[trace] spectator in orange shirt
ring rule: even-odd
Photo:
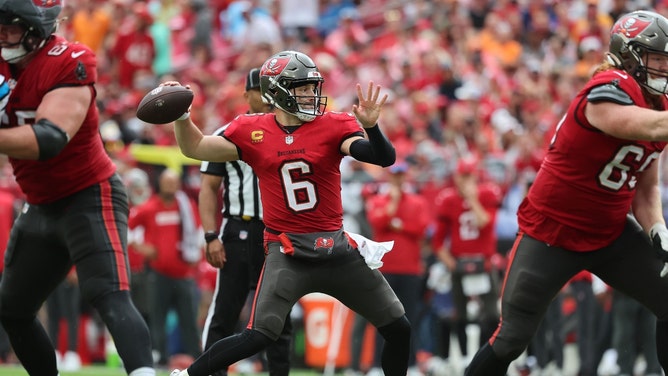
[[[86,45],[94,52],[99,55],[103,51],[104,43],[111,30],[111,18],[105,9],[101,6],[102,2],[97,2],[94,0],[81,0],[72,18],[72,39]]]
[[[609,31],[613,24],[613,19],[609,14],[599,11],[598,0],[587,0],[585,14],[584,16],[576,20],[571,30],[571,39],[577,43],[578,43],[583,39],[590,36],[599,38],[603,45],[607,45],[609,41]]]

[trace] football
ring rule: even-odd
[[[182,86],[159,86],[146,94],[140,102],[136,112],[137,118],[145,122],[153,124],[164,124],[172,122],[176,120],[187,112],[192,103],[194,95],[192,91]]]

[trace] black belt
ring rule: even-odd
[[[265,227],[265,231],[271,234],[277,235],[281,235],[281,232],[277,231],[267,227]]]

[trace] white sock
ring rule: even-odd
[[[156,373],[154,369],[150,367],[143,367],[135,369],[131,372],[130,372],[129,376],[156,376]]]

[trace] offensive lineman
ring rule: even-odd
[[[639,301],[657,316],[656,343],[659,361],[664,371],[668,370],[668,232],[663,215],[659,184],[659,158],[668,140],[668,52],[668,20],[662,15],[647,11],[637,11],[622,16],[613,26],[607,59],[572,101],[565,115],[559,123],[541,167],[525,199],[518,209],[519,232],[509,256],[509,264],[503,285],[501,316],[497,330],[476,354],[465,372],[467,376],[505,376],[509,364],[525,350],[553,298],[570,279],[582,270],[591,271],[613,288]]]
[[[0,130],[0,152],[9,156],[16,179],[26,197],[27,203],[12,229],[5,257],[5,268],[0,286],[0,321],[8,333],[14,351],[28,373],[35,376],[58,376],[54,347],[36,315],[48,295],[65,277],[73,264],[76,268],[82,297],[96,309],[112,336],[127,373],[132,376],[155,376],[148,327],[132,302],[129,291],[129,269],[127,258],[128,199],[125,188],[103,146],[99,131],[94,85],[97,77],[96,57],[85,45],[69,42],[55,33],[61,8],[61,0],[0,0],[0,88],[2,119]]]

